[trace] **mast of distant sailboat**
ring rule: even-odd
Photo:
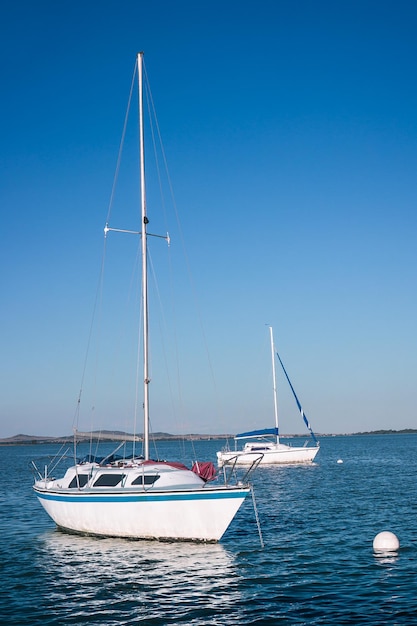
[[[273,337],[273,330],[271,326],[269,326],[271,347],[272,367],[273,388],[274,404],[275,425],[276,431],[276,440],[277,446],[279,443],[279,434],[278,415],[277,392],[276,382],[275,361],[275,353]]]

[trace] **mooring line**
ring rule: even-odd
[[[259,536],[260,540],[261,548],[264,548],[264,543],[259,518],[253,487],[251,483],[250,488],[252,496],[252,500],[254,509],[255,517],[258,529]]]

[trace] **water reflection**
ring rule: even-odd
[[[234,556],[218,544],[165,543],[105,538],[96,538],[71,535],[56,530],[44,534],[41,539],[38,561],[39,568],[50,582],[48,597],[49,611],[52,607],[56,615],[68,615],[78,624],[96,617],[101,624],[105,613],[105,623],[110,624],[113,611],[117,613],[118,623],[139,623],[146,619],[152,619],[161,624],[175,618],[176,622],[193,623],[196,609],[205,613],[205,618],[229,609],[241,598],[238,588],[241,581],[235,567]]]
[[[398,551],[378,550],[374,550],[374,554],[375,562],[379,565],[391,565],[396,563],[398,559]]]

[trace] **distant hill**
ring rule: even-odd
[[[12,437],[0,439],[0,445],[13,444],[27,444],[56,442],[61,441],[68,440],[68,441],[72,439],[72,437],[62,437],[62,438],[42,436],[36,436],[21,434],[19,434]]]
[[[352,434],[359,435],[364,435],[395,434],[413,434],[417,433],[417,429],[408,429],[396,430],[388,429],[390,430],[380,429],[382,430],[368,431],[367,431],[355,433]]]
[[[81,442],[86,441],[126,441],[143,441],[143,434],[135,435],[121,431],[93,431],[92,433],[86,432],[77,432],[77,441]],[[20,434],[7,438],[0,438],[0,445],[17,445],[34,444],[57,443],[61,444],[73,442],[73,435],[60,437],[38,436]],[[152,434],[152,440],[204,440],[232,438],[234,435],[222,434],[214,435],[198,434],[174,435],[162,432]]]
[[[77,442],[87,442],[91,440],[95,442],[104,441],[143,441],[143,434],[135,435],[121,431],[93,431],[92,433],[86,432],[77,432]],[[73,435],[59,437],[39,436],[20,434],[7,438],[0,438],[0,446],[5,445],[20,445],[54,443],[61,444],[73,443]],[[163,432],[152,433],[152,439],[161,441],[176,440],[210,440],[233,439],[234,435],[230,434],[203,434],[191,433],[184,435],[176,435]],[[381,430],[350,433],[334,435],[321,433],[316,435],[317,437],[340,436],[375,435],[398,434],[417,434],[417,429],[387,430]],[[291,434],[286,435],[282,435],[282,438],[305,437],[309,435]]]

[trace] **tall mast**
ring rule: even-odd
[[[274,404],[275,425],[276,429],[276,443],[279,444],[279,433],[278,416],[277,393],[276,383],[275,362],[275,354],[273,336],[273,331],[271,326],[269,327],[270,335],[272,365],[273,388]]]
[[[149,460],[149,386],[148,355],[149,350],[148,343],[148,298],[147,275],[147,227],[148,219],[146,215],[146,198],[145,175],[144,153],[143,88],[143,51],[137,55],[138,73],[139,105],[139,137],[140,159],[140,176],[141,198],[142,260],[142,290],[143,312],[143,355],[144,399],[143,403],[144,409],[144,450],[143,452],[145,460]]]

